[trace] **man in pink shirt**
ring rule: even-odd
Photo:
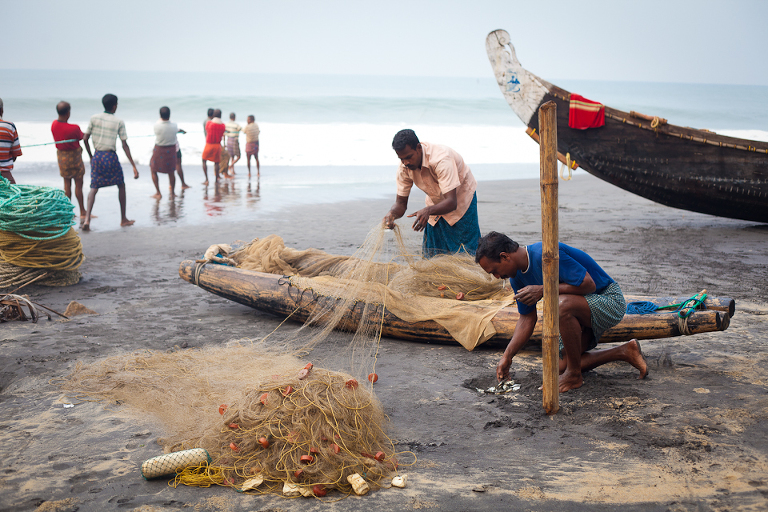
[[[86,215],[83,193],[83,181],[85,170],[82,155],[82,148],[79,142],[84,135],[78,125],[68,123],[71,111],[71,106],[68,102],[62,101],[57,104],[56,108],[58,115],[58,119],[53,121],[51,129],[57,150],[57,159],[60,171],[60,175],[64,181],[64,193],[71,201],[72,193],[72,180],[75,184],[75,196],[80,208],[80,224],[84,223]]]
[[[477,209],[476,187],[477,183],[469,167],[457,152],[446,146],[420,142],[413,130],[405,129],[395,135],[392,145],[401,163],[397,173],[397,194],[395,203],[383,220],[385,227],[392,228],[395,220],[403,216],[406,211],[411,188],[414,184],[428,195],[425,200],[426,207],[407,216],[416,218],[413,224],[414,231],[424,231],[422,250],[424,258],[442,254],[454,254],[462,250],[474,256],[480,236]]]

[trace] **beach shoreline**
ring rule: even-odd
[[[380,509],[499,510],[707,510],[760,509],[768,498],[768,427],[766,422],[768,341],[768,226],[666,208],[583,174],[560,183],[560,241],[587,251],[629,294],[660,296],[693,295],[705,287],[711,295],[734,297],[737,311],[726,331],[642,342],[651,374],[641,382],[632,368],[614,362],[585,375],[585,387],[561,395],[561,412],[549,418],[542,412],[540,354],[534,347],[514,358],[511,376],[524,386],[512,399],[479,395],[475,388],[491,382],[501,350],[481,347],[471,353],[455,345],[432,345],[386,339],[381,341],[375,391],[390,419],[389,432],[398,449],[416,452],[418,463],[406,469],[409,486],[333,503],[238,494],[227,488],[170,488],[164,479],[144,481],[137,467],[162,451],[153,441],[163,433],[156,424],[90,401],[65,409],[68,399],[56,385],[79,362],[90,363],[111,355],[148,349],[162,351],[192,349],[247,338],[258,339],[274,331],[283,320],[219,298],[184,282],[178,277],[178,262],[199,257],[209,245],[279,234],[290,248],[317,248],[333,254],[351,255],[394,202],[394,183],[369,184],[381,192],[350,201],[336,194],[317,201],[283,202],[257,216],[224,215],[217,223],[146,223],[119,229],[100,229],[118,205],[99,195],[92,233],[81,234],[86,259],[81,283],[67,288],[28,287],[21,291],[39,303],[62,312],[73,299],[98,313],[65,321],[15,322],[0,324],[0,455],[5,462],[0,478],[0,512],[36,510],[173,510],[339,510]],[[540,241],[540,194],[538,180],[479,181],[478,210],[481,231],[500,230],[523,244]],[[338,366],[351,338],[335,333],[309,358]],[[191,191],[201,194],[198,163],[189,162]],[[128,215],[146,215],[146,206],[132,205],[130,189]],[[276,345],[288,335],[287,324],[272,335]],[[423,196],[413,195],[408,212],[422,204]],[[261,202],[270,190],[261,185]]]

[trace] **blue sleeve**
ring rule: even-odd
[[[574,286],[580,286],[584,280],[587,272],[586,268],[579,263],[568,254],[561,250],[559,253],[559,281]]]

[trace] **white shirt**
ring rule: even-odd
[[[177,143],[178,124],[159,119],[154,126],[154,132],[156,136],[155,144],[158,146],[175,146]]]

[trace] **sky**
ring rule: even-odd
[[[515,0],[368,1],[364,0],[229,0],[219,3],[208,0],[80,0],[71,3],[58,0],[0,0],[0,15],[6,50],[0,63],[0,96],[3,75],[14,69],[123,70],[168,72],[175,71],[359,75],[483,77],[491,73],[484,45],[486,34],[501,27],[509,32],[522,66],[551,81],[556,79],[768,85],[768,29],[768,0],[583,0],[578,2]]]

